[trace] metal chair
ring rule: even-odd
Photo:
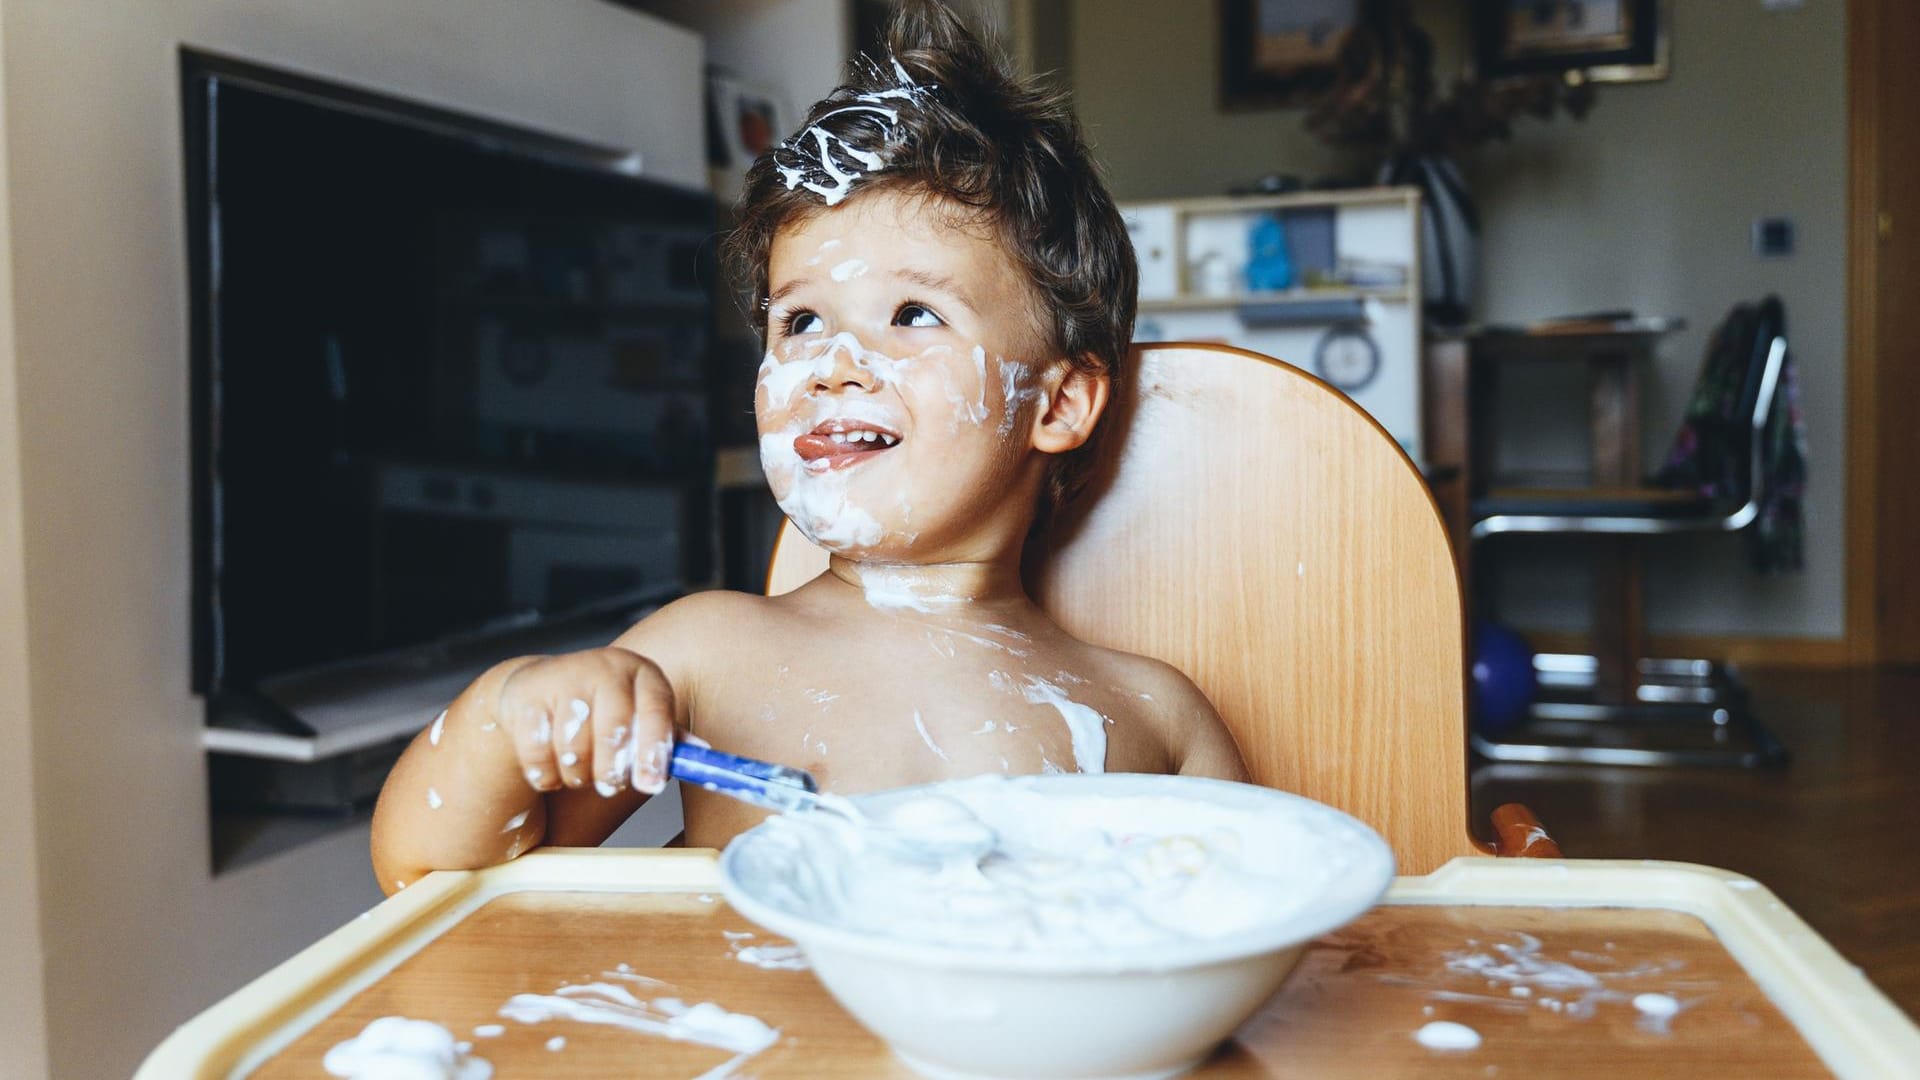
[[[1788,752],[1753,716],[1745,689],[1732,667],[1704,659],[1637,659],[1632,702],[1621,704],[1592,700],[1600,660],[1591,654],[1539,654],[1533,663],[1542,695],[1531,708],[1528,722],[1508,737],[1472,736],[1473,750],[1491,760],[1507,762],[1569,762],[1606,765],[1724,765],[1754,767],[1784,763]],[[1486,498],[1473,503],[1471,537],[1476,545],[1491,537],[1529,534],[1633,537],[1692,532],[1737,532],[1748,528],[1759,516],[1763,491],[1763,440],[1788,350],[1781,302],[1771,297],[1757,305],[1737,307],[1727,325],[1742,317],[1751,328],[1743,345],[1748,362],[1737,415],[1749,419],[1743,444],[1726,448],[1745,459],[1729,492],[1715,498],[1676,498],[1670,489],[1649,489],[1623,496],[1589,493],[1574,489],[1548,495]]]

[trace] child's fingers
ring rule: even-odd
[[[503,700],[502,710],[523,775],[530,787],[540,791],[551,791],[561,788],[560,778],[554,764],[552,715],[548,703],[537,699],[509,703]]]
[[[562,784],[569,788],[579,788],[588,785],[592,775],[592,733],[589,725],[593,706],[585,696],[563,695],[555,710],[552,751]]]
[[[601,687],[594,697],[591,722],[593,749],[593,780],[596,791],[603,797],[609,797],[629,789],[636,753],[633,728],[631,692],[626,680],[617,683]]]
[[[670,685],[657,666],[642,657],[639,661],[632,683],[634,758],[631,783],[635,790],[648,794],[657,794],[665,788],[672,747],[675,712],[673,693]]]

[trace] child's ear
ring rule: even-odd
[[[1078,448],[1090,438],[1108,402],[1111,391],[1111,378],[1109,374],[1066,361],[1057,362],[1042,378],[1040,389],[1043,393],[1042,408],[1034,423],[1033,442],[1035,449],[1045,453],[1064,453]]]

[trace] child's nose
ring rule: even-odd
[[[866,350],[857,337],[849,332],[842,332],[827,342],[824,354],[815,362],[813,387],[814,391],[831,391],[844,388],[870,391],[877,386],[877,375]]]

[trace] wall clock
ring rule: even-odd
[[[1346,325],[1332,327],[1320,339],[1315,348],[1314,367],[1317,374],[1335,387],[1350,395],[1369,385],[1379,373],[1381,358],[1379,346],[1361,326]]]

